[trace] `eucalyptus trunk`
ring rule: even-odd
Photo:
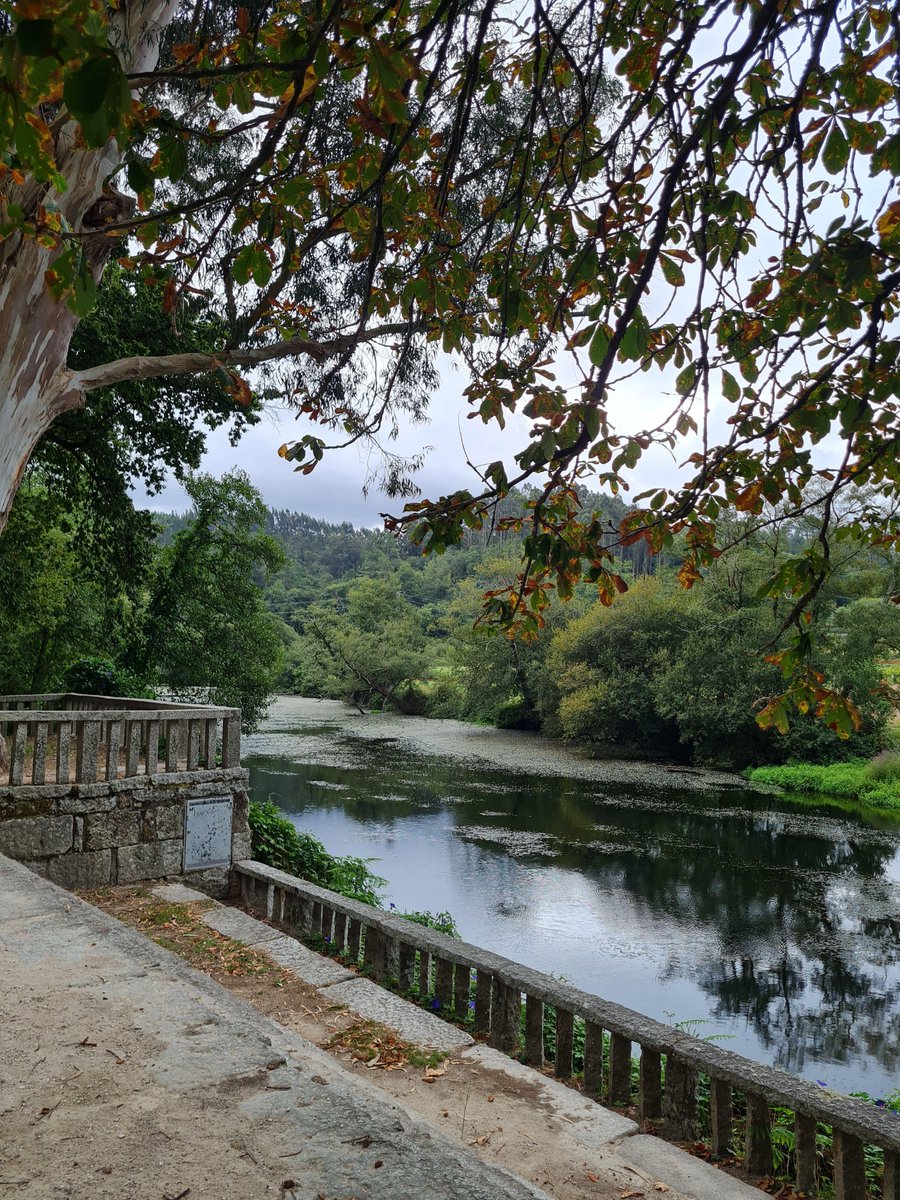
[[[78,320],[66,303],[53,297],[46,279],[58,252],[16,232],[0,242],[0,534],[5,529],[14,497],[35,446],[59,414],[84,404],[84,392],[66,366],[70,343]],[[120,161],[120,150],[114,139],[100,149],[85,147],[78,125],[62,110],[50,126],[58,170],[67,183],[64,194],[52,196],[69,228],[82,238],[85,255],[95,279],[99,280],[115,241],[104,234],[104,227],[131,214],[134,202],[110,186],[109,179]],[[110,19],[110,41],[127,72],[151,71],[157,66],[161,35],[176,6],[175,0],[128,0]],[[49,185],[27,177],[21,185],[9,187],[9,202],[20,204],[27,215],[35,215],[48,198]]]

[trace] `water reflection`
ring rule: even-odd
[[[399,908],[450,909],[466,938],[662,1019],[706,1021],[698,1032],[727,1034],[731,1048],[840,1088],[882,1094],[892,1088],[900,1041],[900,906],[897,895],[898,833],[822,807],[797,808],[742,790],[692,792],[636,783],[615,784],[498,769],[422,754],[396,743],[356,738],[334,726],[315,738],[314,763],[268,756],[248,759],[255,796],[271,796],[334,851],[376,858]]]

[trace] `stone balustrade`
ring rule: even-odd
[[[576,1019],[584,1025],[584,1094],[616,1106],[636,1106],[640,1118],[653,1122],[657,1132],[679,1142],[708,1137],[714,1158],[742,1154],[747,1173],[753,1177],[772,1173],[771,1108],[778,1105],[794,1113],[796,1189],[811,1194],[816,1188],[817,1124],[831,1127],[835,1200],[866,1200],[865,1147],[876,1147],[885,1156],[881,1200],[899,1200],[900,1116],[888,1110],[832,1092],[751,1060],[490,952],[349,899],[259,863],[245,860],[235,866],[246,907],[295,937],[319,936],[377,980],[435,1000],[439,1012],[451,1019],[467,1019],[474,996],[474,1028],[490,1045],[537,1067],[543,1067],[547,1049],[545,1010],[555,1014],[554,1071],[563,1080],[573,1075],[573,1048]],[[701,1077],[708,1085],[708,1102],[701,1117],[697,1092]],[[632,1055],[640,1055],[636,1081],[632,1074]]]
[[[0,737],[6,738],[5,777],[0,783],[15,787],[25,784],[90,783],[168,772],[192,772],[203,769],[238,767],[240,752],[240,713],[239,709],[70,693],[61,694],[0,696]]]
[[[240,766],[240,709],[72,693],[61,694],[0,696],[0,851],[67,888],[81,889],[189,874],[193,885],[218,896],[229,893],[232,862],[249,854],[248,775]]]

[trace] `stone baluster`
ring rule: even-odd
[[[544,1006],[543,1001],[526,993],[525,1037],[524,1058],[526,1063],[540,1069],[544,1062],[544,1036],[543,1032],[544,1016]]]
[[[363,965],[369,969],[376,980],[384,979],[385,967],[385,947],[383,935],[379,929],[371,925],[366,927],[363,954]]]
[[[333,940],[334,910],[328,906],[322,905],[321,935],[324,941],[330,945]]]
[[[145,775],[157,775],[159,762],[159,752],[160,720],[151,718],[147,721],[145,726],[146,736]]]
[[[93,783],[97,781],[98,767],[98,756],[100,740],[100,721],[82,721],[77,723],[76,730],[76,782],[83,783]]]
[[[609,1089],[610,1104],[627,1105],[631,1102],[631,1040],[613,1031],[610,1036]]]
[[[474,1027],[477,1034],[487,1035],[490,1031],[491,1025],[492,977],[491,973],[485,969],[478,967],[476,971],[476,986]]]
[[[458,962],[455,967],[454,982],[454,1007],[457,1020],[465,1020],[469,1012],[470,986],[471,982],[471,974],[469,966]]]
[[[143,723],[140,719],[129,719],[126,724],[125,743],[125,778],[131,778],[138,774],[140,764]]]
[[[884,1150],[884,1166],[882,1186],[882,1200],[900,1200],[900,1154],[894,1151]]]
[[[41,721],[34,724],[34,735],[32,769],[32,784],[39,785],[45,784],[46,774],[46,766],[48,731],[48,722]]]
[[[435,999],[437,1000],[439,1009],[442,1014],[448,1013],[452,1003],[452,982],[453,964],[448,960],[436,955],[435,960]]]
[[[600,1099],[602,1091],[604,1068],[604,1040],[602,1027],[591,1021],[587,1021],[585,1031],[584,1068],[584,1087],[585,1093],[595,1099]]]
[[[167,773],[177,772],[178,768],[181,728],[181,722],[169,719],[166,723],[166,743],[165,768]]]
[[[186,769],[192,772],[198,769],[200,758],[200,738],[201,722],[195,719],[188,721],[187,726]]]
[[[556,1042],[554,1072],[558,1078],[567,1079],[571,1077],[573,1068],[574,1017],[572,1012],[556,1005]]]
[[[866,1182],[864,1148],[860,1139],[834,1126],[832,1130],[834,1173],[834,1200],[866,1200],[867,1187]]]
[[[521,993],[518,987],[508,985],[495,976],[492,984],[491,1007],[491,1022],[489,1045],[511,1056],[515,1056],[518,1050],[520,1037]]]
[[[746,1129],[744,1167],[747,1174],[752,1177],[771,1175],[773,1168],[773,1161],[771,1135],[771,1119],[768,1105],[764,1097],[749,1091],[746,1095]]]
[[[18,722],[13,725],[9,772],[9,783],[14,786],[22,784],[24,776],[25,753],[28,734],[28,725],[24,722]]]
[[[661,1054],[657,1051],[642,1047],[639,1066],[639,1094],[638,1101],[639,1115],[641,1119],[656,1119],[662,1116]]]
[[[678,1141],[690,1141],[696,1137],[696,1093],[697,1073],[674,1054],[669,1053],[666,1058],[666,1073],[663,1103],[663,1114],[665,1121],[665,1133],[672,1139]]]
[[[58,783],[65,783],[70,781],[70,748],[72,729],[72,724],[68,721],[59,721],[57,732],[57,750],[56,773]]]
[[[730,1151],[732,1140],[733,1113],[732,1088],[729,1082],[712,1077],[710,1081],[710,1107],[711,1149],[713,1157],[718,1159],[726,1157]]]
[[[799,1192],[812,1193],[816,1186],[817,1171],[816,1166],[817,1153],[816,1138],[816,1119],[797,1112],[794,1121],[796,1178],[796,1187]]]
[[[400,990],[404,993],[414,992],[416,960],[416,949],[407,943],[401,942],[399,950],[398,981]]]
[[[105,777],[107,781],[118,779],[120,746],[122,735],[122,722],[118,720],[112,720],[107,723],[107,746],[105,768]]]
[[[240,722],[238,717],[226,717],[223,722],[222,767],[227,768],[240,767]]]
[[[351,917],[349,921],[348,929],[347,952],[349,961],[356,966],[359,960],[361,938],[361,922],[359,918]]]
[[[348,918],[345,913],[335,912],[334,925],[334,948],[337,953],[341,953],[345,950],[347,939],[347,932]]]

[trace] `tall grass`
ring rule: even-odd
[[[807,764],[794,764],[776,767],[761,767],[748,770],[745,775],[751,781],[780,787],[787,791],[811,795],[830,796],[858,801],[863,806],[885,809],[900,809],[900,754],[887,752],[870,761],[854,760],[823,766]]]

